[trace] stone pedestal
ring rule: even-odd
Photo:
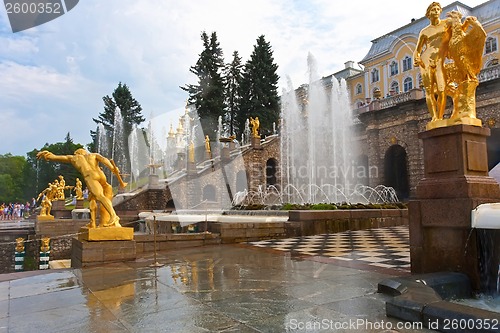
[[[252,136],[251,140],[251,144],[252,148],[257,149],[261,149],[261,140],[260,136],[258,137],[256,137]]]
[[[134,240],[110,241],[104,241],[94,242],[73,238],[71,260],[71,266],[74,268],[78,268],[87,267],[109,263],[116,262],[131,261],[136,259],[136,244]]]
[[[133,228],[129,227],[98,227],[96,228],[82,227],[79,234],[78,239],[88,241],[114,241],[129,240],[133,240],[134,232]]]
[[[75,209],[83,209],[84,207],[84,199],[77,199],[76,202]]]
[[[54,200],[56,201],[52,201],[51,215],[52,215],[57,219],[66,219],[64,218],[70,219],[71,217],[71,210],[66,209],[65,204],[65,200]]]
[[[466,125],[457,125],[449,127],[438,128],[420,133],[419,138],[423,140],[424,156],[424,177],[417,186],[415,199],[410,201],[409,208],[411,267],[412,273],[425,273],[443,271],[452,271],[465,273],[469,276],[475,289],[479,289],[479,267],[475,233],[471,228],[471,211],[481,203],[496,202],[500,199],[500,187],[494,179],[488,176],[488,168],[486,138],[491,134],[488,128]]]
[[[187,165],[187,170],[188,174],[196,174],[197,172],[196,164],[193,162],[188,162]]]

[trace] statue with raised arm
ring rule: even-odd
[[[113,198],[112,186],[107,182],[106,177],[99,164],[101,163],[113,172],[117,177],[121,185],[126,185],[121,178],[119,170],[114,163],[105,157],[97,153],[88,153],[84,148],[80,148],[75,151],[74,155],[57,155],[45,150],[38,153],[36,158],[52,161],[72,164],[83,176],[90,193],[89,197],[90,205],[90,221],[89,228],[96,228],[96,220],[97,200],[100,204],[100,222],[99,227],[109,227],[113,226],[120,227],[119,219],[112,205],[112,196]]]
[[[427,129],[453,125],[458,123],[481,126],[481,121],[475,117],[475,89],[477,85],[477,78],[480,68],[486,35],[476,18],[468,16],[462,24],[461,14],[453,11],[447,14],[447,18],[441,20],[442,6],[437,2],[433,2],[427,7],[426,16],[431,23],[421,30],[414,54],[414,65],[420,67],[423,85],[425,89],[427,106],[431,117],[431,122],[427,124]],[[453,112],[450,119],[444,119],[446,103],[446,96],[451,96],[453,100]]]
[[[250,120],[250,124],[252,128],[252,136],[255,138],[260,138],[259,132],[260,124],[259,118],[257,116],[255,119],[251,117],[248,119]]]
[[[57,199],[58,191],[58,185],[56,184],[57,180],[52,183],[48,183],[48,187],[38,194],[37,201],[41,199],[40,205],[41,209],[39,215],[40,217],[53,219],[55,217],[49,213],[51,213],[52,205],[52,201]]]
[[[82,183],[80,179],[76,177],[74,189],[75,195],[77,200],[81,200],[85,199],[83,197]]]

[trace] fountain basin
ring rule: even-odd
[[[471,228],[490,229],[500,229],[500,203],[485,203],[477,206],[471,213]]]
[[[456,303],[450,300],[467,298],[471,296],[471,282],[465,274],[452,272],[440,272],[436,273],[424,274],[400,278],[393,278],[381,281],[378,285],[378,291],[394,297],[386,302],[386,315],[407,321],[423,323],[426,328],[440,331],[467,332],[497,332],[500,324],[500,313]],[[490,323],[489,328],[483,325],[482,329],[478,329],[481,323]],[[457,325],[459,329],[451,329]]]

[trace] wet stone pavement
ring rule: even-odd
[[[190,332],[432,332],[424,329],[401,329],[402,322],[385,316],[385,301],[388,296],[377,293],[377,283],[388,277],[408,274],[407,272],[380,268],[349,267],[349,263],[310,256],[298,256],[291,253],[247,245],[218,245],[158,253],[157,261],[165,266],[157,268],[151,267],[153,255],[135,261],[82,269],[68,269],[17,273],[0,275],[0,332]]]

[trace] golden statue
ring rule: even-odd
[[[50,251],[50,238],[48,237],[42,237],[41,240],[41,245],[40,252],[46,252]]]
[[[76,178],[75,182],[75,186],[73,190],[74,190],[76,197],[77,200],[83,200],[83,196],[82,183],[80,179],[78,178]]]
[[[189,155],[188,155],[190,164],[195,162],[195,154],[194,143],[192,139],[188,147],[188,151]]]
[[[251,117],[248,119],[250,120],[250,124],[252,127],[252,136],[255,138],[260,138],[259,132],[260,124],[259,118],[257,116],[255,119]]]
[[[70,186],[66,186],[65,180],[63,176],[61,175],[58,176],[59,180],[60,181],[55,180],[55,181],[57,184],[57,198],[54,200],[65,200],[65,195],[64,191],[67,189],[71,189],[74,187]]]
[[[96,220],[97,200],[100,204],[100,222],[99,227],[109,227],[113,226],[120,227],[119,219],[112,205],[112,196],[113,198],[112,186],[106,180],[106,176],[98,164],[101,163],[113,172],[119,181],[122,188],[126,185],[121,178],[119,170],[116,166],[113,161],[108,159],[97,153],[88,153],[84,148],[80,148],[75,151],[74,155],[57,155],[45,150],[38,153],[36,158],[41,159],[64,163],[71,163],[83,176],[90,193],[89,197],[90,205],[90,221],[89,228],[96,228]]]
[[[438,2],[433,2],[427,7],[426,16],[431,23],[421,30],[414,54],[414,65],[420,67],[422,79],[426,94],[426,101],[431,117],[431,122],[427,124],[427,129],[458,124],[465,124],[481,126],[481,121],[476,118],[475,105],[475,89],[478,84],[477,75],[480,69],[486,34],[475,17],[467,17],[464,23],[461,22],[461,15],[457,12],[450,12],[444,20],[439,19],[443,8]],[[450,119],[443,119],[446,105],[446,95],[453,97],[454,109]],[[453,61],[445,64],[445,60]]]
[[[25,250],[24,243],[24,238],[20,237],[15,239],[16,240],[16,244],[15,251],[19,253],[23,252]]]
[[[54,217],[50,214],[52,206],[52,201],[57,200],[59,191],[59,185],[57,180],[56,180],[52,183],[48,183],[48,187],[41,192],[37,197],[37,201],[41,199],[42,197],[41,204],[41,210],[39,216],[52,218]]]
[[[207,153],[211,153],[210,140],[209,136],[207,134],[205,137],[205,150]]]

